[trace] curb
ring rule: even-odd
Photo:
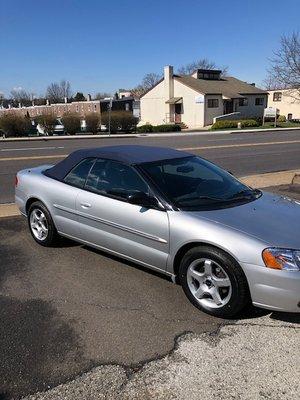
[[[14,138],[0,138],[0,143],[3,142],[38,141],[64,140],[83,139],[101,139],[124,138],[151,137],[170,137],[183,135],[186,136],[199,136],[203,135],[228,134],[235,134],[257,132],[278,132],[282,131],[299,130],[300,132],[300,127],[291,127],[289,128],[277,128],[255,129],[228,130],[211,131],[207,130],[200,131],[187,131],[164,133],[152,133],[144,134],[140,133],[132,134],[124,134],[102,135],[74,135],[53,136],[26,137]]]
[[[275,186],[291,184],[293,180],[293,178],[299,174],[300,170],[295,170],[281,171],[268,173],[253,175],[245,176],[239,178],[242,182],[251,187],[258,188],[265,188]]]
[[[264,188],[292,183],[294,177],[300,174],[300,170],[291,170],[287,171],[283,171],[267,173],[240,177],[238,178],[245,184],[254,188]],[[21,215],[19,209],[15,203],[9,203],[7,204],[0,204],[0,218],[17,216]]]
[[[3,142],[13,142],[30,141],[28,142],[35,141],[41,141],[62,140],[84,139],[97,139],[122,138],[134,138],[138,136],[138,134],[121,134],[117,135],[113,134],[115,135],[69,135],[53,136],[23,137],[4,138],[0,138],[0,143]]]
[[[14,203],[10,203],[8,204],[0,204],[0,218],[17,216],[21,214],[16,204]]]

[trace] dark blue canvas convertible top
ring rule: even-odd
[[[131,145],[121,145],[119,146],[110,146],[95,148],[90,148],[78,150],[72,153],[63,160],[44,172],[45,175],[58,180],[62,180],[69,172],[73,168],[84,159],[89,158],[100,158],[118,161],[129,165],[133,165],[150,162],[191,156],[193,154],[169,148],[151,146]]]

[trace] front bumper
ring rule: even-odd
[[[274,270],[263,266],[241,263],[243,269],[247,278],[252,299],[252,303],[256,306],[276,311],[293,312],[300,312],[300,271],[292,271]]]

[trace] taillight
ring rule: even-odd
[[[16,174],[15,179],[15,187],[17,187],[18,183],[18,178]]]

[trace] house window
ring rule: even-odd
[[[273,96],[273,100],[274,102],[277,101],[281,101],[282,99],[282,93],[280,92],[274,92]]]
[[[290,113],[288,113],[287,118],[289,121],[293,119],[292,116],[292,114]]]
[[[255,105],[258,106],[263,106],[264,104],[264,98],[260,97],[258,98],[256,98],[255,101]]]
[[[125,110],[128,111],[129,111],[129,103],[125,103]]]
[[[208,103],[207,104],[208,108],[218,108],[219,106],[219,100],[217,99],[208,99]]]
[[[94,108],[94,112],[98,111],[97,110],[97,105],[95,103]]]
[[[248,98],[240,98],[239,101],[239,106],[241,107],[243,106],[247,106],[248,104]]]

